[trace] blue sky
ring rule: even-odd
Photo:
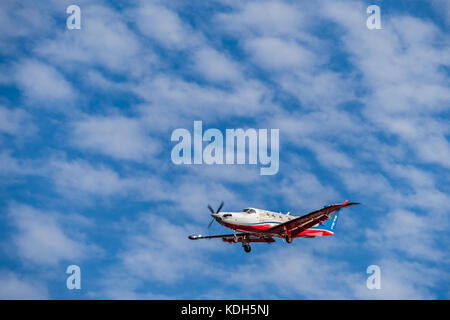
[[[0,298],[67,299],[227,299],[450,299],[450,260],[448,255],[450,146],[449,142],[450,70],[450,6],[448,1],[194,1],[2,1],[0,10]],[[227,230],[216,224],[207,231],[210,219],[206,205],[216,207],[225,200],[224,210],[234,211],[250,206],[299,215],[347,199],[364,204],[343,211],[334,237],[296,240],[292,243],[254,244],[251,254],[245,254],[241,247],[216,241],[188,241],[188,234],[222,233]],[[278,128],[280,132],[280,171],[274,176],[261,176],[256,165],[174,165],[171,161],[171,132],[179,127],[192,131],[194,120],[203,120],[203,128]],[[82,290],[67,290],[65,269],[73,263],[81,267]],[[66,29],[66,7],[76,3],[81,9],[81,30]],[[366,8],[372,4],[380,5],[382,30],[368,30]],[[367,266],[378,265],[381,269],[381,290],[367,290]]]

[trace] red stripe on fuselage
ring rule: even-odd
[[[248,225],[241,225],[233,224],[222,222],[223,225],[231,229],[235,229],[238,231],[246,231],[250,232],[255,231],[253,232],[261,231],[265,231],[274,226],[271,224]]]

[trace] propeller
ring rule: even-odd
[[[211,214],[215,214],[219,213],[222,208],[224,204],[223,200],[220,205],[217,210],[218,211],[214,211],[214,209],[209,205],[207,206],[211,213]],[[216,219],[213,215],[213,218],[209,224],[208,226],[208,230],[210,228],[212,224]]]

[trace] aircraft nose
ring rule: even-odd
[[[215,213],[211,214],[212,217],[218,219],[216,218],[220,218],[220,214],[218,213]]]

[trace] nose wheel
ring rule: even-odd
[[[286,242],[288,243],[292,243],[292,238],[290,236],[286,236],[285,239]]]
[[[248,253],[251,251],[251,246],[248,244],[244,244],[243,247],[245,252]]]

